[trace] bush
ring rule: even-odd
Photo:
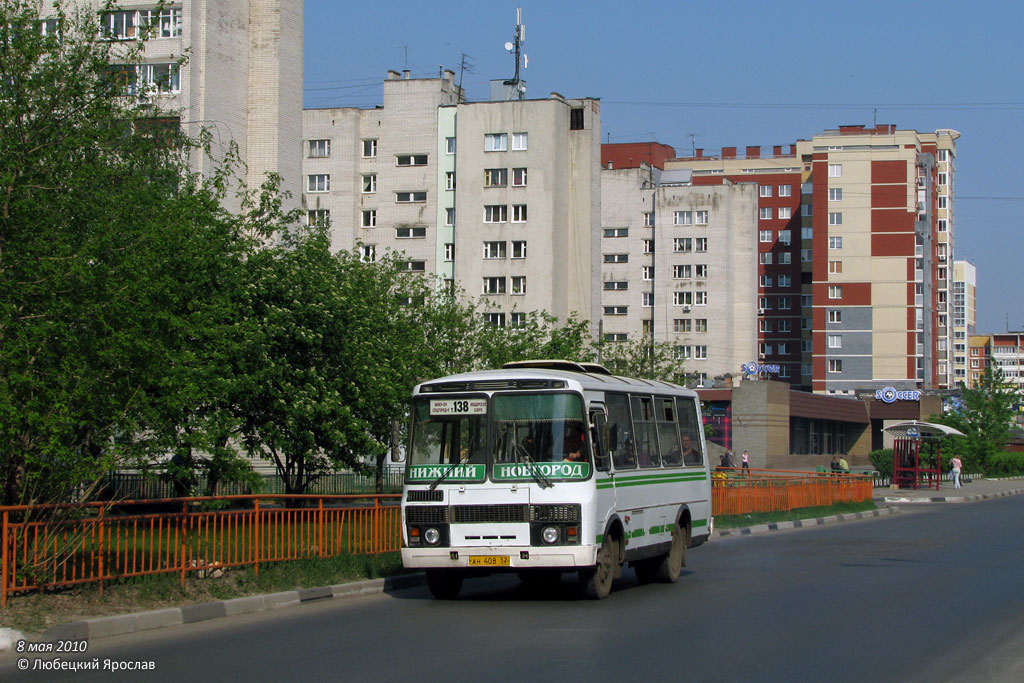
[[[876,450],[869,453],[869,457],[872,464],[882,477],[891,477],[893,473],[894,452],[892,448]]]
[[[985,473],[988,475],[1000,475],[1007,476],[1024,474],[1024,453],[1016,452],[1000,452],[991,456],[986,464]]]

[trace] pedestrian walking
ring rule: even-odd
[[[720,464],[720,468],[733,468],[734,466],[732,458],[732,450],[726,450],[721,457]]]
[[[951,470],[954,488],[958,489],[961,488],[961,481],[962,461],[958,456],[954,456],[951,461]]]
[[[749,456],[748,451],[744,450],[741,457],[742,459],[742,464],[741,466],[742,470],[746,470],[746,475],[748,476],[750,475]]]

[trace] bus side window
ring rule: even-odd
[[[678,466],[682,463],[684,451],[680,447],[680,441],[676,426],[677,422],[674,407],[674,401],[670,398],[654,398],[658,409],[656,413],[658,436],[662,454],[664,466]]]
[[[655,420],[655,414],[652,397],[646,396],[634,396],[630,397],[633,416],[633,425],[636,438],[637,459],[641,468],[659,468],[661,464],[661,459]]]
[[[606,442],[613,464],[617,470],[636,468],[636,458],[628,400],[627,396],[620,394],[606,394],[605,403],[607,412],[608,438]]]
[[[606,444],[606,433],[607,427],[604,413],[600,411],[592,411],[590,416],[591,418],[591,441],[593,446],[595,466],[596,470],[601,471],[607,471],[610,466]]]
[[[704,462],[704,457],[701,448],[701,432],[703,425],[698,423],[696,404],[692,399],[676,398],[676,404],[683,454],[683,465],[688,466],[701,466]]]

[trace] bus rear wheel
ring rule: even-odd
[[[672,533],[672,542],[669,553],[661,558],[656,570],[656,576],[659,580],[670,583],[674,583],[678,580],[682,568],[685,564],[685,550],[687,542],[687,526],[676,525]]]
[[[437,599],[451,600],[457,597],[461,589],[463,578],[462,574],[456,571],[441,569],[426,569],[426,575],[427,585],[432,595]]]
[[[597,561],[596,566],[579,570],[579,582],[585,597],[589,599],[603,599],[609,596],[615,572],[615,566],[618,561],[618,542],[606,534],[597,553]]]

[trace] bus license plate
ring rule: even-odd
[[[505,566],[510,566],[510,556],[470,556],[468,559],[468,566],[494,567]]]

